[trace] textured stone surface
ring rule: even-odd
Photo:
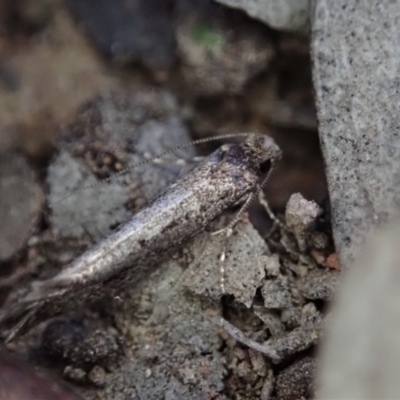
[[[218,325],[212,316],[218,315],[218,306],[214,309],[199,299],[185,295],[187,288],[183,286],[185,270],[174,260],[167,263],[147,280],[142,282],[138,290],[121,295],[119,307],[115,307],[113,317],[118,329],[124,332],[127,342],[127,356],[121,360],[121,367],[102,376],[104,388],[101,392],[90,390],[84,393],[87,400],[112,399],[116,400],[135,399],[209,399],[212,391],[216,395],[224,390],[224,378],[227,374],[222,355],[219,351],[221,344]]]
[[[400,359],[400,342],[399,338],[400,324],[400,276],[399,272],[400,258],[400,219],[397,218],[364,247],[357,262],[347,273],[337,295],[337,300],[333,305],[332,315],[324,335],[325,341],[322,346],[322,354],[319,371],[320,379],[319,399],[383,399],[398,398],[400,391],[399,371]]]
[[[314,390],[313,385],[313,381],[315,370],[315,361],[312,357],[307,357],[294,363],[279,373],[276,382],[277,399],[282,400],[295,400],[305,398],[312,398]]]
[[[338,271],[322,270],[315,270],[306,275],[302,281],[300,286],[300,290],[302,294],[306,299],[313,300],[320,300],[327,301],[331,300],[340,282],[340,275]]]
[[[288,359],[295,354],[304,350],[308,349],[312,346],[317,344],[322,334],[323,320],[321,314],[311,302],[302,309],[301,325],[287,334],[276,338],[272,338],[269,342],[270,346],[275,350],[278,356],[277,358],[277,362],[281,362]]]
[[[171,13],[173,4],[172,0],[152,0],[143,2],[138,0],[90,0],[83,1],[67,0],[66,4],[79,24],[83,26],[96,45],[104,54],[121,63],[131,63],[139,61],[153,68],[164,68],[169,67],[176,61],[175,42],[173,34],[172,17]]]
[[[249,308],[252,304],[257,288],[261,286],[265,274],[264,267],[267,258],[264,254],[269,254],[269,248],[250,223],[238,223],[235,229],[235,234],[230,239],[226,253],[226,259],[224,263],[225,274],[225,293],[234,296],[235,300]],[[203,232],[197,236],[193,244],[189,249],[193,252],[194,260],[190,265],[187,274],[186,283],[190,290],[218,302],[221,296],[221,270],[220,256],[225,244],[225,237],[224,232],[218,235],[210,236],[210,232]],[[229,221],[233,218],[232,214],[230,219],[222,218],[219,222],[217,230],[226,227]],[[271,296],[275,302],[276,292]]]
[[[275,53],[272,38],[267,28],[261,24],[236,11],[221,6],[210,0],[193,0],[189,2],[185,0],[178,0],[175,12],[177,22],[176,34],[179,50],[183,64],[183,72],[185,80],[193,92],[199,95],[216,95],[224,93],[241,93],[246,83],[268,67]]]
[[[269,0],[217,0],[219,2],[232,7],[242,9],[250,16],[260,20],[275,29],[287,31],[306,31],[309,26],[309,0],[281,0],[277,1]]]
[[[309,230],[311,226],[315,221],[317,217],[321,212],[319,206],[313,201],[308,201],[299,193],[295,193],[290,198],[287,204],[285,212],[285,218],[288,229],[295,235],[298,244],[301,251],[305,252],[306,246],[307,230]]]
[[[158,154],[167,149],[190,140],[187,130],[184,126],[174,97],[168,92],[144,89],[137,91],[120,91],[97,99],[86,105],[76,117],[73,123],[64,129],[58,144],[60,152],[50,165],[47,179],[50,190],[49,203],[52,213],[51,218],[52,226],[64,236],[79,237],[86,233],[94,240],[98,240],[114,230],[117,225],[126,221],[149,200],[158,194],[160,189],[175,181],[181,170],[181,166],[168,162],[161,166],[153,163],[149,163],[133,169],[119,177],[115,177],[107,184],[100,184],[101,180],[119,171],[114,167],[128,168],[134,164],[144,160],[144,154]],[[182,155],[189,158],[194,154],[193,149],[189,147],[169,158],[174,161]]]
[[[14,154],[2,155],[0,162],[0,218],[2,222],[0,230],[0,261],[5,261],[14,255],[25,243],[32,233],[32,230],[37,222],[43,205],[44,197],[41,187],[37,183],[35,175],[31,168],[24,158],[15,153]]]
[[[378,0],[367,2],[340,0],[336,1],[316,1],[313,12],[312,25],[313,37],[312,41],[314,70],[314,83],[317,100],[321,144],[325,160],[331,202],[334,237],[341,263],[346,268],[353,259],[358,247],[373,228],[385,221],[393,214],[400,204],[400,182],[399,97],[400,81],[398,76],[400,31],[398,22],[400,17],[400,1]]]

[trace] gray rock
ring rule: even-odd
[[[343,278],[343,282],[336,296],[336,301],[332,305],[331,317],[327,324],[321,349],[319,372],[319,399],[385,399],[398,398],[400,391],[399,371],[400,357],[399,323],[400,319],[400,276],[399,272],[400,258],[400,218],[395,218],[390,225],[373,237],[363,248],[359,258]]]
[[[97,387],[103,387],[105,383],[105,378],[106,374],[103,368],[99,366],[95,366],[89,373],[87,377],[89,381]]]
[[[274,29],[286,31],[295,31],[306,32],[309,28],[309,9],[310,7],[309,0],[280,0],[278,1],[268,0],[215,0],[228,6],[244,10],[248,15],[262,21]]]
[[[48,180],[51,190],[49,200],[52,211],[51,217],[52,225],[62,236],[68,236],[79,237],[87,233],[96,241],[111,231],[111,227],[129,219],[132,214],[124,206],[123,200],[128,201],[129,189],[115,182],[101,186],[97,186],[98,180],[77,160],[67,151],[62,151],[57,158],[53,161],[48,170]],[[78,191],[87,186],[91,188]]]
[[[274,55],[274,50],[268,30],[261,24],[257,24],[239,13],[225,8],[214,3],[210,0],[198,0],[194,1],[179,0],[175,12],[177,21],[176,34],[179,51],[183,61],[183,71],[184,77],[192,92],[201,95],[216,95],[224,93],[239,93],[248,81],[267,68]]]
[[[260,287],[265,274],[264,268],[266,261],[269,250],[267,245],[250,223],[239,223],[235,228],[235,233],[230,239],[227,250],[224,264],[225,274],[225,293],[234,296],[235,300],[243,304],[247,307],[251,307],[257,288]],[[208,231],[198,235],[189,250],[193,253],[194,261],[190,264],[185,281],[189,289],[195,293],[206,297],[217,302],[221,296],[221,263],[219,259],[225,244],[225,233],[212,236]],[[212,229],[218,230],[228,225],[227,219],[223,218],[218,226]]]
[[[322,316],[311,302],[303,308],[303,313],[301,325],[297,328],[286,334],[281,337],[273,338],[267,342],[270,346],[277,354],[277,358],[274,362],[280,363],[295,354],[309,348],[318,343],[322,333],[323,323]]]
[[[158,164],[148,163],[129,170],[125,175],[113,177],[108,184],[100,183],[102,179],[134,164],[144,160],[144,154],[158,154],[170,147],[190,141],[188,133],[184,127],[174,98],[166,92],[150,90],[141,90],[136,92],[120,92],[95,100],[82,109],[72,124],[64,129],[58,144],[60,152],[49,168],[47,179],[50,191],[48,199],[52,213],[50,219],[53,228],[63,236],[78,237],[87,234],[95,241],[105,237],[120,223],[124,222],[164,187],[175,180],[182,168],[173,163]],[[172,155],[175,161],[181,153],[188,159],[194,154],[193,148],[189,146],[183,152],[177,152]]]
[[[86,382],[87,374],[83,369],[79,368],[73,368],[70,366],[66,366],[63,372],[63,376],[68,379],[76,383],[81,384]]]
[[[273,278],[279,277],[281,273],[280,270],[281,266],[280,264],[280,260],[278,254],[272,254],[271,256],[267,256],[265,257],[266,263],[265,267],[266,273],[268,277]]]
[[[257,78],[255,83],[247,87],[243,94],[247,105],[251,113],[260,118],[268,124],[283,127],[316,131],[318,126],[314,98],[311,94],[311,67],[309,67],[309,52],[306,51],[308,42],[302,37],[291,37],[294,43],[286,50],[286,54],[282,54],[282,49],[279,53],[279,56],[287,60],[292,59],[286,63],[291,67],[273,69],[268,75]],[[286,74],[290,75],[294,80],[289,81],[285,78]],[[281,47],[285,46],[283,37]]]
[[[31,235],[33,229],[38,221],[44,202],[44,197],[43,192],[36,179],[35,174],[32,169],[23,157],[17,154],[10,153],[8,154],[2,154],[0,160],[0,218],[2,222],[0,230],[0,261],[6,261],[21,249]]]
[[[284,330],[284,326],[278,314],[274,311],[265,309],[265,307],[261,306],[253,306],[253,310],[255,314],[265,325],[265,326],[269,331],[272,336],[277,336],[282,334]]]
[[[292,306],[292,297],[289,289],[283,283],[278,280],[268,280],[263,283],[261,291],[262,295],[264,299],[264,307],[272,309],[280,309],[287,308]]]
[[[276,380],[276,398],[280,400],[289,400],[308,399],[313,398],[314,390],[314,376],[316,368],[316,364],[315,359],[306,356],[303,360],[297,361],[279,373]]]
[[[223,380],[227,373],[219,350],[221,343],[217,321],[209,317],[210,305],[203,304],[199,298],[193,298],[185,295],[186,289],[183,285],[182,275],[185,270],[175,261],[170,261],[145,281],[141,282],[139,291],[125,294],[119,308],[114,308],[114,317],[119,328],[124,331],[127,338],[127,353],[119,368],[104,376],[104,387],[101,391],[101,398],[118,400],[131,399],[195,399],[208,400],[210,392],[220,393],[224,388]],[[142,302],[151,304],[150,315],[143,316],[140,312]],[[98,392],[87,392],[87,399],[98,399]],[[221,312],[216,309],[213,313]]]
[[[325,160],[332,210],[333,233],[341,264],[347,268],[354,259],[357,250],[374,227],[383,223],[394,214],[400,203],[400,149],[398,115],[399,111],[398,93],[400,89],[400,82],[398,75],[400,31],[398,21],[400,17],[400,1],[379,1],[361,2],[341,0],[329,2],[316,0],[312,19],[314,80],[320,126],[320,139]]]
[[[152,0],[143,2],[138,0],[115,0],[111,1],[105,0],[87,0],[83,1],[67,0],[66,4],[78,23],[84,27],[87,33],[102,52],[114,60],[125,64],[139,61],[155,69],[171,67],[176,60],[176,50],[172,22],[172,0]]]
[[[262,388],[260,396],[260,400],[269,400],[273,390],[275,381],[275,380],[272,369],[268,373],[267,377],[264,382]]]
[[[52,359],[56,359],[62,364],[73,364],[74,368],[80,368],[86,371],[97,365],[109,369],[114,368],[117,364],[123,353],[121,340],[110,332],[103,330],[92,330],[86,329],[78,322],[71,320],[63,321],[55,320],[48,325],[43,334],[40,350],[43,355]]]
[[[290,330],[292,330],[300,326],[302,322],[302,312],[300,307],[292,307],[282,311],[281,318],[282,323]]]
[[[306,251],[306,244],[307,232],[315,221],[317,217],[321,212],[321,210],[315,202],[306,200],[300,193],[294,193],[290,198],[286,206],[285,217],[286,224],[288,228],[295,236],[301,252]]]
[[[309,273],[303,278],[300,287],[300,292],[306,299],[311,300],[320,300],[327,301],[331,300],[335,292],[339,285],[340,281],[340,273],[337,271],[332,271],[327,269],[325,270],[316,270]]]

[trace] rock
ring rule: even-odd
[[[173,0],[152,0],[143,2],[139,0],[116,0],[112,1],[104,0],[89,0],[84,1],[76,0],[67,0],[66,4],[78,23],[84,26],[87,33],[99,49],[107,56],[120,63],[125,64],[136,62],[140,62],[154,69],[163,69],[171,67],[176,60],[176,49],[172,23],[172,12]]]
[[[79,238],[87,233],[95,242],[111,232],[121,223],[126,221],[149,200],[159,193],[161,189],[174,181],[181,171],[181,167],[170,163],[160,164],[148,163],[130,170],[121,176],[113,178],[108,184],[99,184],[101,180],[143,160],[145,154],[158,154],[170,147],[190,141],[188,133],[184,127],[174,98],[169,93],[150,90],[141,90],[136,92],[119,92],[94,100],[81,109],[74,122],[63,130],[58,141],[59,154],[49,167],[47,179],[50,191],[49,202],[52,213],[50,218],[52,227],[62,235]],[[189,145],[182,153],[189,159],[194,153]],[[178,151],[173,157],[174,161],[180,156]]]
[[[44,193],[36,180],[35,173],[23,157],[15,153],[8,154],[2,154],[0,160],[0,218],[2,222],[0,232],[0,261],[5,261],[11,258],[17,251],[21,249],[32,234],[33,230],[37,223],[44,204]]]
[[[266,362],[262,354],[254,350],[250,349],[249,350],[249,355],[252,367],[255,372],[260,376],[264,377],[267,375],[269,366]]]
[[[284,330],[284,327],[279,316],[279,314],[273,311],[265,309],[265,307],[261,306],[253,306],[253,310],[256,316],[263,322],[265,326],[269,331],[272,336],[277,336],[282,334]]]
[[[66,366],[63,372],[63,376],[67,379],[68,379],[76,383],[81,384],[86,382],[87,374],[83,369],[79,368],[74,368],[70,366]]]
[[[58,362],[71,365],[74,369],[79,368],[87,371],[89,369],[94,366],[101,366],[109,369],[114,367],[122,357],[122,349],[120,341],[115,335],[103,330],[91,330],[84,327],[79,322],[72,320],[55,320],[49,324],[43,334],[42,341],[40,349],[43,355]]]
[[[183,63],[183,71],[184,77],[192,92],[201,95],[212,95],[240,93],[244,86],[249,80],[268,67],[274,55],[274,51],[269,32],[260,24],[255,23],[239,13],[225,8],[214,3],[210,0],[198,0],[194,1],[178,0],[175,13],[177,21],[176,26],[176,34],[179,50]]]
[[[399,273],[400,257],[400,218],[396,217],[390,224],[381,230],[363,246],[355,263],[344,275],[342,284],[336,294],[336,300],[332,305],[331,315],[326,327],[320,352],[319,381],[319,399],[361,399],[370,398],[383,399],[396,398],[400,392],[400,383],[398,373],[400,358],[399,324],[400,318],[400,277]]]
[[[38,1],[34,0],[19,0],[13,3],[14,5],[16,4],[14,12],[14,20],[19,20],[19,22],[22,26],[22,31],[27,30],[37,33],[41,29],[46,26],[49,21],[53,15],[54,9],[54,4],[49,0],[42,0]]]
[[[265,258],[266,262],[265,269],[268,277],[276,278],[277,277],[281,275],[280,268],[281,268],[280,261],[278,254],[273,254],[270,256],[266,256]]]
[[[260,400],[269,400],[272,393],[274,387],[275,379],[272,370],[269,370],[268,373],[267,377],[264,382],[261,392],[260,396]]]
[[[301,283],[300,290],[301,294],[308,300],[317,300],[330,301],[339,285],[340,281],[340,275],[337,271],[323,270],[316,270],[307,274],[303,279]]]
[[[277,358],[274,362],[279,363],[291,357],[292,355],[309,348],[318,343],[319,340],[322,333],[323,321],[322,316],[312,303],[308,303],[303,309],[303,314],[301,324],[299,327],[280,337],[273,338],[268,342],[270,346],[277,354]]]
[[[123,200],[128,201],[129,189],[120,184],[113,182],[107,185],[97,186],[99,180],[67,151],[61,151],[57,158],[53,161],[48,171],[48,180],[50,188],[49,204],[52,209],[51,219],[53,228],[62,236],[79,237],[88,232],[93,240],[97,241],[111,231],[113,226],[129,219],[132,214],[124,206]],[[84,189],[79,192],[80,187]],[[86,186],[91,187],[86,190]]]
[[[300,251],[303,252],[306,250],[306,244],[307,232],[315,221],[317,217],[321,212],[319,206],[313,201],[308,201],[299,193],[295,193],[290,198],[287,204],[285,212],[285,219],[287,227],[294,235],[299,246]]]
[[[288,328],[286,329],[292,330],[300,326],[302,322],[302,313],[301,308],[297,307],[292,307],[282,311],[281,318],[282,323]]]
[[[142,282],[137,290],[128,293],[123,297],[119,307],[114,307],[114,317],[119,329],[126,332],[125,336],[130,345],[126,357],[122,359],[119,368],[105,375],[105,384],[100,394],[106,399],[120,400],[138,398],[159,400],[164,399],[180,399],[190,398],[204,400],[210,399],[210,393],[217,395],[224,390],[224,379],[227,373],[223,358],[219,351],[221,343],[217,321],[210,317],[219,313],[217,305],[215,310],[207,303],[203,303],[199,297],[187,296],[187,288],[183,286],[185,269],[180,266],[177,261],[171,260],[147,279]],[[140,311],[142,302],[151,304],[151,315],[143,315]],[[88,399],[98,399],[94,392]]]
[[[281,282],[277,280],[268,280],[263,283],[261,291],[262,295],[264,299],[264,306],[269,309],[280,309],[287,308],[292,306],[292,297],[288,287]]]
[[[7,35],[10,37],[14,37],[18,35],[24,36],[30,33],[36,33],[46,25],[52,15],[54,4],[49,0],[19,0],[12,2],[1,0],[0,3],[0,35]]]
[[[97,387],[103,387],[105,383],[105,373],[104,369],[99,366],[95,366],[89,373],[87,377],[89,381],[95,385]]]
[[[35,159],[48,160],[53,153],[53,138],[58,126],[63,124],[73,116],[77,108],[89,99],[116,85],[115,79],[107,72],[103,61],[97,56],[88,42],[77,30],[62,1],[44,0],[17,0],[12,2],[0,0],[0,13],[7,12],[1,8],[5,2],[12,10],[9,21],[12,25],[14,39],[3,38],[0,65],[0,152],[5,151],[3,147],[17,149]],[[22,40],[25,45],[13,46],[14,40]],[[0,20],[0,33],[2,29]]]
[[[400,194],[400,143],[398,136],[399,103],[396,99],[400,88],[397,65],[399,61],[398,46],[400,39],[399,19],[400,15],[400,1],[349,2],[345,0],[331,2],[316,2],[312,18],[312,45],[314,80],[320,126],[319,133],[326,167],[332,211],[333,234],[341,265],[345,268],[351,265],[360,246],[375,227],[387,221],[398,209]]]
[[[250,223],[238,223],[235,229],[235,234],[230,238],[224,263],[225,275],[225,293],[234,296],[235,300],[243,304],[247,307],[251,307],[257,288],[260,287],[265,274],[264,268],[269,250],[267,245]],[[208,231],[198,235],[188,250],[194,255],[194,260],[190,265],[186,277],[186,284],[189,290],[214,301],[219,301],[222,294],[221,287],[221,265],[219,260],[225,244],[225,237],[224,233],[212,237]],[[216,230],[221,229],[229,223],[226,218],[222,218],[217,226],[212,229]]]
[[[275,29],[286,31],[307,32],[309,29],[310,0],[279,0],[281,1],[266,0],[215,0],[225,5],[243,10],[251,17],[260,20]]]
[[[301,360],[295,362],[279,373],[276,379],[276,398],[279,400],[288,400],[309,399],[314,397],[314,376],[316,368],[316,360],[310,357],[306,357]]]
[[[341,265],[340,265],[338,257],[336,253],[331,253],[327,258],[325,263],[326,267],[333,269],[339,270],[340,272],[341,268]]]
[[[244,93],[246,104],[250,111],[258,117],[267,123],[279,127],[299,129],[311,131],[316,131],[318,126],[314,101],[310,94],[312,90],[311,78],[305,73],[310,70],[310,67],[303,57],[297,57],[297,59],[292,61],[292,68],[287,68],[281,67],[273,71],[269,74],[256,80]],[[300,77],[298,72],[299,64],[303,64],[301,68],[302,72]],[[281,58],[288,60],[290,58],[286,55],[282,53]],[[287,74],[294,78],[290,81],[286,80]]]

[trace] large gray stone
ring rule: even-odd
[[[389,219],[400,204],[400,162],[399,119],[400,107],[399,96],[400,84],[399,73],[400,53],[399,49],[400,37],[400,0],[390,0],[361,2],[353,0],[315,1],[312,18],[312,41],[314,72],[314,82],[320,126],[320,139],[326,166],[332,210],[333,233],[341,264],[346,268],[354,258],[357,249],[374,227]]]
[[[377,235],[364,249],[356,264],[347,272],[340,290],[324,335],[325,341],[322,346],[321,362],[318,369],[320,386],[318,399],[390,399],[399,398],[400,388],[399,372],[400,358],[400,342],[399,338],[400,324],[400,275],[399,271],[400,259],[400,219],[397,218],[391,225]]]
[[[0,261],[6,261],[16,254],[24,245],[29,238],[37,224],[41,213],[44,202],[44,197],[42,189],[38,183],[35,174],[30,166],[24,158],[16,153],[9,153],[1,156],[0,161],[0,218],[1,222],[0,233]]]

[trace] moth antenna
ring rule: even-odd
[[[18,337],[25,328],[29,321],[34,315],[36,311],[37,303],[33,303],[29,304],[23,302],[12,305],[10,309],[8,309],[1,314],[0,315],[0,324],[10,323],[14,320],[19,320],[17,324],[13,326],[11,330],[6,337],[4,343],[7,343]]]
[[[258,133],[250,132],[245,133],[231,133],[202,138],[187,142],[181,144],[168,149],[158,154],[153,156],[149,159],[143,160],[139,162],[132,164],[127,167],[100,181],[93,184],[84,186],[76,189],[72,189],[69,194],[56,201],[55,204],[57,204],[63,201],[72,196],[72,195],[81,191],[94,188],[103,184],[109,183],[112,180],[127,173],[128,172],[134,169],[149,163],[153,162],[158,159],[164,157],[177,151],[188,147],[194,145],[202,144],[210,142],[215,141],[238,137],[247,137],[251,135],[255,135]]]

